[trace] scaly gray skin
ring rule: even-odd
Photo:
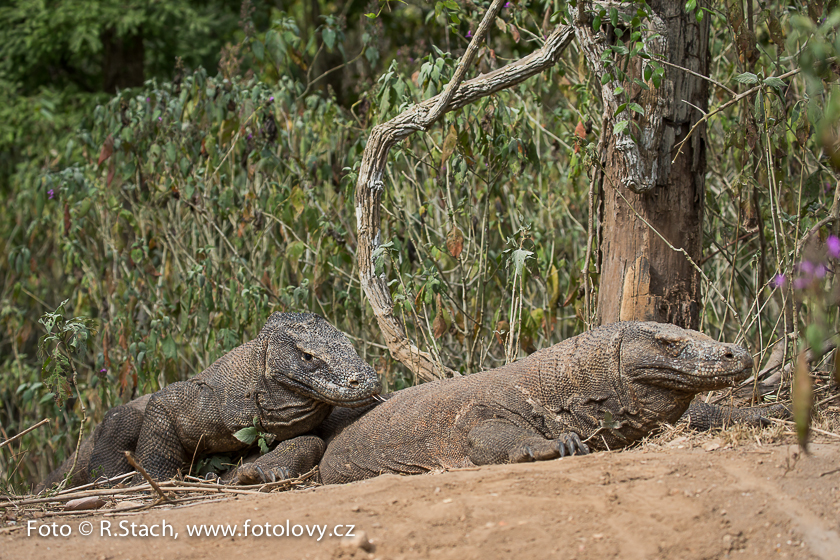
[[[414,474],[442,468],[542,460],[589,451],[583,437],[593,449],[623,448],[647,435],[664,422],[674,423],[686,412],[696,393],[731,386],[747,377],[753,366],[750,354],[738,346],[718,342],[700,333],[661,323],[622,322],[604,326],[565,341],[500,368],[460,378],[440,380],[399,391],[354,422],[335,420],[333,430],[339,432],[329,444],[320,463],[322,483],[341,483],[373,477],[383,473]],[[347,419],[352,419],[353,412],[338,411]]]
[[[106,412],[102,422],[94,429],[93,433],[83,440],[80,446],[75,467],[68,481],[68,487],[84,485],[107,473],[113,476],[131,471],[123,451],[134,451],[142,424],[145,408],[152,394],[147,394],[125,404],[117,406]],[[38,494],[57,483],[61,482],[72,468],[76,454],[74,453],[54,470],[36,486],[34,492]],[[98,453],[93,458],[95,446]],[[93,469],[89,468],[91,464],[98,466]],[[104,442],[97,447],[99,441]]]
[[[112,409],[90,439],[83,444],[73,483],[80,484],[99,475],[114,476],[131,470],[122,451],[136,449],[138,459],[152,478],[167,479],[189,466],[194,457],[204,454],[238,451],[249,446],[234,437],[234,432],[253,426],[256,418],[259,430],[273,435],[280,441],[291,440],[315,428],[329,415],[334,406],[355,407],[371,403],[379,391],[379,381],[373,368],[363,362],[345,336],[318,315],[273,313],[257,338],[232,350],[201,373],[187,381],[174,383],[152,395]],[[310,462],[317,463],[321,456],[313,457],[311,444],[306,446],[306,457],[294,457],[294,446],[286,445],[289,464],[271,464],[278,474],[295,474]],[[71,465],[66,462],[44,481],[44,486],[62,478]]]

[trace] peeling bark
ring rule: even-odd
[[[708,102],[708,81],[669,65],[658,89],[648,82],[649,91],[632,84],[632,77],[643,79],[645,60],[630,60],[626,84],[609,79],[602,87],[604,118],[602,164],[605,170],[600,189],[604,198],[601,247],[602,265],[598,298],[597,323],[604,324],[621,320],[650,320],[674,323],[685,328],[697,328],[699,324],[700,298],[700,275],[682,254],[672,249],[643,222],[642,217],[676,249],[684,249],[695,262],[699,262],[702,249],[702,226],[705,190],[705,164],[704,125],[687,142],[681,155],[672,163],[676,145],[702,117]],[[651,1],[653,31],[661,36],[653,41],[653,54],[663,56],[664,60],[704,76],[708,75],[709,17],[698,23],[694,14],[686,14],[682,2]],[[590,23],[578,22],[577,36],[589,66],[600,80],[606,73],[602,57],[611,40],[607,24],[594,33]],[[628,108],[615,115],[617,109],[628,99],[643,106],[644,115],[631,114]],[[623,132],[613,133],[614,124],[626,119],[637,123]],[[620,100],[613,94],[618,85],[625,88],[625,97]],[[630,4],[611,2],[609,7],[626,7]]]

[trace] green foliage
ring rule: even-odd
[[[76,386],[76,369],[73,363],[73,354],[80,355],[86,350],[92,348],[96,321],[86,317],[75,317],[69,320],[64,319],[65,307],[69,300],[64,300],[54,312],[44,313],[39,321],[46,332],[38,341],[38,352],[43,362],[41,373],[51,393],[44,396],[42,401],[50,397],[54,397],[58,406],[62,404],[62,390],[69,396],[70,392],[66,388],[71,384]]]
[[[260,426],[258,417],[254,417],[253,426],[244,428],[233,434],[235,438],[244,443],[250,445],[256,441],[257,442],[262,454],[269,453],[269,447],[274,441],[275,437],[273,434],[267,433],[262,431]]]

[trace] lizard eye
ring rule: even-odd
[[[311,362],[313,358],[312,354],[304,353],[302,355],[303,360],[307,362]]]

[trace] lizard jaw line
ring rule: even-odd
[[[374,402],[374,395],[378,395],[378,391],[367,396],[344,400],[326,397],[323,393],[319,393],[316,389],[298,380],[287,377],[280,382],[289,389],[308,398],[335,406],[340,406],[349,408],[353,408],[370,404]]]
[[[701,375],[684,372],[670,373],[674,370],[663,370],[652,373],[639,375],[633,380],[653,385],[663,385],[669,388],[677,390],[697,391],[712,390],[732,386],[744,379],[750,374],[746,369],[730,373],[721,373],[714,375],[705,374]]]

